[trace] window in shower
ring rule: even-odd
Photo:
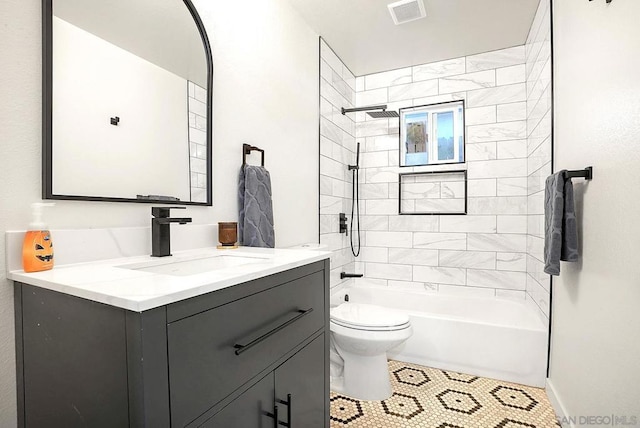
[[[464,163],[464,100],[456,101],[405,108],[400,108],[400,166],[411,166],[441,164]]]

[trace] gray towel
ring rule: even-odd
[[[562,170],[546,178],[545,193],[545,217],[544,272],[553,275],[560,275],[560,260],[574,262],[578,260],[577,226],[575,212],[573,192],[573,186],[570,178],[566,177],[566,170]]]
[[[239,239],[240,245],[254,247],[267,247],[271,248],[275,247],[275,242],[270,174],[263,166],[242,165],[239,176]]]

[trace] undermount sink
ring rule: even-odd
[[[235,255],[219,255],[192,259],[173,259],[171,258],[133,264],[121,265],[116,267],[121,268],[175,276],[188,276],[233,267],[249,264],[263,262],[269,258],[262,257],[255,257]]]

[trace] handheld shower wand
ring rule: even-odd
[[[351,231],[350,242],[351,250],[354,257],[358,257],[360,253],[361,247],[360,222],[359,197],[359,164],[360,144],[358,141],[356,152],[356,165],[348,165],[348,169],[352,171],[352,205],[350,227]],[[357,234],[355,238],[357,238],[357,244],[354,246],[354,217],[356,219],[357,227]]]

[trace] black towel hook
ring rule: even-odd
[[[261,166],[265,167],[264,166],[264,150],[254,146],[244,143],[243,146],[243,165],[246,165],[246,156],[252,151],[257,151],[261,152]]]

